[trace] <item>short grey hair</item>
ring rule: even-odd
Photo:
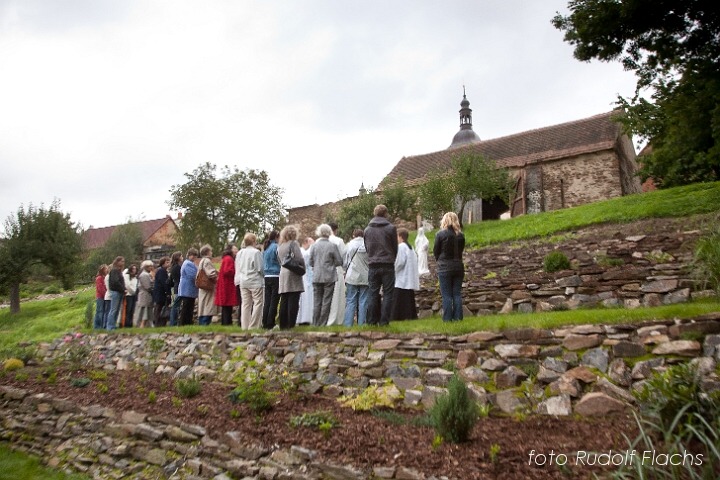
[[[319,237],[323,237],[327,238],[332,235],[332,231],[331,227],[327,224],[322,224],[317,227],[316,231],[316,235]]]

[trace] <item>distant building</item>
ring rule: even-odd
[[[147,259],[156,260],[166,255],[170,255],[175,251],[176,243],[176,237],[178,230],[178,224],[168,214],[165,218],[132,223],[138,226],[141,232],[143,240],[143,259]],[[100,228],[90,228],[83,233],[83,239],[85,250],[92,250],[104,246],[112,234],[120,225]],[[182,220],[182,215],[178,214],[178,221]]]

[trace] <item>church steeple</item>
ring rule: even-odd
[[[453,138],[452,142],[449,148],[453,148],[459,146],[467,144],[474,143],[481,141],[480,137],[472,130],[472,111],[469,107],[470,104],[466,97],[465,86],[463,86],[463,98],[460,104],[461,108],[459,111],[460,117],[460,129]]]

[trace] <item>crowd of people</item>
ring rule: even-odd
[[[298,325],[324,326],[329,325],[388,325],[391,320],[405,320],[418,318],[415,296],[420,284],[420,276],[428,273],[428,241],[424,234],[430,225],[424,224],[418,231],[414,249],[408,241],[409,233],[406,228],[397,228],[388,218],[387,207],[377,204],[367,228],[354,230],[347,245],[337,234],[337,224],[319,224],[313,237],[299,238],[299,230],[292,225],[268,233],[261,246],[254,232],[245,234],[240,248],[230,243],[222,252],[219,269],[213,264],[213,247],[190,248],[184,258],[181,251],[159,259],[157,265],[149,259],[126,267],[124,257],[117,257],[110,266],[100,265],[96,279],[96,310],[93,327],[101,329],[159,326],[192,325],[196,313],[198,325],[209,325],[219,312],[221,325],[232,325],[234,310],[241,329],[290,329]],[[443,217],[433,247],[442,299],[443,322],[463,319],[461,287],[464,279],[463,253],[465,241],[456,213],[448,212]]]

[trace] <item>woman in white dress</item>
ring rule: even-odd
[[[306,237],[302,242],[301,249],[306,267],[306,272],[303,277],[304,287],[304,291],[300,296],[300,303],[299,312],[297,320],[297,325],[299,326],[312,324],[313,314],[313,288],[312,284],[313,280],[313,270],[309,263],[310,252],[314,239],[310,237]]]

